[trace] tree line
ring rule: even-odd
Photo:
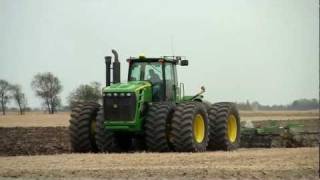
[[[62,91],[63,87],[62,88],[61,82],[58,78],[50,72],[36,74],[31,82],[31,86],[36,96],[42,100],[42,107],[46,109],[49,114],[55,114],[59,109],[65,110],[69,110],[72,106],[78,102],[85,101],[92,101],[97,102],[102,98],[101,91],[101,84],[97,82],[93,82],[88,84],[81,85],[69,94],[67,106],[62,106],[61,99],[59,95]],[[10,84],[8,81],[0,79],[0,99],[2,114],[6,115],[7,105],[12,99],[19,109],[20,114],[23,115],[26,110],[31,110],[27,106],[27,98],[23,92],[21,86],[17,84]]]
[[[89,101],[100,102],[102,95],[101,88],[101,84],[97,82],[92,82],[88,84],[83,84],[81,85],[71,92],[69,96],[67,97],[68,105],[62,107],[61,100],[59,95],[62,91],[63,87],[62,88],[61,82],[58,77],[57,77],[50,72],[45,72],[43,73],[39,73],[34,76],[31,82],[31,86],[34,91],[36,96],[42,100],[42,106],[49,114],[53,114],[59,110],[63,110],[66,111],[70,110],[73,106],[79,102]],[[11,100],[14,101],[19,110],[19,112],[22,116],[26,110],[31,110],[27,106],[27,97],[23,92],[21,86],[17,84],[11,84],[5,80],[0,80],[0,99],[2,114],[6,115],[7,105]],[[300,110],[319,109],[319,99],[299,99],[294,101],[288,105],[263,105],[256,101],[251,103],[248,101],[244,103],[236,103],[240,110]]]
[[[256,101],[250,103],[249,101],[248,101],[244,103],[236,103],[238,108],[241,110],[261,110],[270,111],[275,110],[273,111],[282,110],[311,110],[318,109],[320,108],[319,104],[319,100],[314,98],[312,99],[308,99],[302,98],[304,99],[299,99],[295,100],[291,103],[287,105],[263,105]]]
[[[1,105],[2,113],[4,116],[6,113],[7,103],[9,103],[11,99],[14,100],[15,104],[19,107],[19,111],[21,115],[24,114],[25,111],[27,107],[27,99],[25,95],[22,91],[22,89],[20,85],[16,84],[11,84],[5,80],[0,80],[0,101]]]

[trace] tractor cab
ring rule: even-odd
[[[145,58],[143,55],[138,58],[131,58],[127,59],[129,66],[128,81],[149,81],[152,85],[152,97],[153,101],[157,102],[162,101],[176,101],[180,98],[179,91],[177,75],[176,66],[180,61],[180,64],[185,66],[189,64],[187,60],[183,60],[179,57],[172,57],[150,58]]]

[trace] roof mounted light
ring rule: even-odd
[[[144,53],[140,53],[139,55],[139,59],[145,59],[145,57]]]

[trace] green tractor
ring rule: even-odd
[[[201,87],[201,92],[192,96],[184,96],[184,83],[178,83],[177,66],[188,66],[188,60],[175,56],[168,56],[157,58],[147,58],[143,56],[136,58],[130,57],[127,61],[129,65],[128,80],[125,84],[120,82],[120,65],[117,52],[112,50],[115,59],[112,64],[112,56],[105,56],[106,70],[106,85],[103,89],[102,105],[94,102],[80,102],[74,106],[72,110],[69,129],[70,133],[71,145],[74,152],[124,152],[138,150],[143,150],[155,152],[166,152],[170,151],[183,152],[202,152],[208,150],[232,150],[239,147],[240,139],[240,119],[238,111],[236,107],[233,103],[223,102],[212,104],[203,100],[204,87]],[[111,70],[113,82],[111,84]]]

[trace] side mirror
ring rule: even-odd
[[[181,66],[188,66],[188,60],[181,60],[180,63]]]

